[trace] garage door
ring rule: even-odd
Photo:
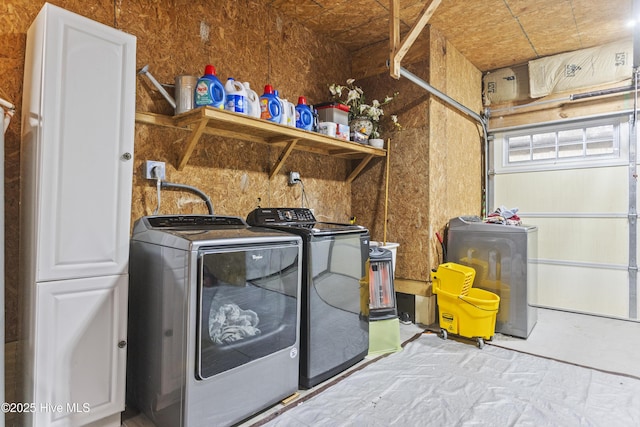
[[[637,142],[630,151],[630,140],[633,133],[629,115],[597,118],[568,123],[504,130],[492,133],[490,145],[488,198],[489,207],[519,208],[519,214],[524,223],[538,226],[538,287],[534,303],[539,306],[604,316],[637,320],[638,315],[636,260],[637,247],[636,230],[637,197],[635,179]]]

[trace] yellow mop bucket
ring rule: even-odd
[[[453,271],[457,270],[466,272],[468,277],[468,267],[448,262],[449,265],[443,268],[439,267],[436,271],[431,273],[433,288],[433,293],[437,295],[437,301],[439,313],[439,324],[443,338],[446,338],[448,333],[459,335],[468,338],[476,338],[480,349],[484,346],[484,339],[490,340],[494,336],[496,319],[499,307],[500,298],[497,294],[473,287],[466,288],[459,285],[448,285],[444,282],[453,278],[458,281],[462,280],[455,275],[449,274]],[[462,289],[466,294],[449,292],[453,289]]]
[[[448,262],[449,263],[440,264],[435,272],[431,272],[432,281],[438,281],[440,289],[451,294],[457,295],[461,294],[466,295],[473,284],[476,272],[473,268],[464,265]]]

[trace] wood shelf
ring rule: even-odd
[[[364,168],[374,157],[386,157],[386,150],[336,138],[227,111],[210,107],[202,107],[174,116],[170,116],[146,112],[136,112],[136,122],[180,129],[190,132],[187,143],[177,166],[177,170],[183,170],[190,158],[195,147],[202,135],[206,134],[237,139],[270,145],[281,149],[278,159],[271,169],[269,177],[271,179],[279,172],[289,155],[296,150],[360,161],[346,178],[346,182],[352,182]]]

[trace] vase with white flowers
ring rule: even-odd
[[[368,104],[363,89],[359,86],[355,85],[355,79],[347,79],[346,85],[330,84],[329,90],[334,100],[343,104],[349,106],[349,123],[353,137],[352,140],[356,140],[360,137],[365,140],[379,139],[381,136],[381,119],[384,114],[383,106],[393,101],[398,94],[398,91],[391,96],[386,96],[383,101],[375,99]],[[391,115],[390,118],[396,130],[401,128],[396,115]]]

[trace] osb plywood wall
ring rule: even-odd
[[[396,277],[417,279],[422,276],[416,270],[417,265],[426,265],[425,241],[421,236],[428,225],[429,219],[427,205],[429,198],[429,175],[428,168],[429,126],[428,95],[406,80],[400,80],[392,87],[399,92],[399,97],[385,109],[385,115],[396,114],[403,130],[386,134],[388,154],[388,191],[385,184],[387,176],[387,159],[380,159],[368,170],[355,180],[352,189],[353,209],[359,219],[371,229],[372,240],[383,241],[385,237],[385,194],[388,192],[386,230],[386,241],[401,243],[397,254]],[[388,76],[379,76],[368,79],[382,98],[388,89],[384,83]],[[410,71],[423,78],[427,79],[428,61],[407,66]]]
[[[282,96],[294,102],[303,94],[311,104],[328,100],[327,84],[351,78],[351,58],[344,49],[274,12],[263,1],[249,0],[147,0],[140,2],[123,2],[119,0],[56,0],[51,3],[137,36],[137,69],[149,64],[149,71],[163,84],[173,84],[175,76],[183,74],[201,75],[207,63],[214,64],[223,82],[228,76],[247,82],[260,94],[266,83],[272,84]],[[344,181],[352,165],[345,160],[294,151],[278,175],[269,181],[268,172],[280,153],[273,147],[204,135],[183,171],[175,168],[188,136],[182,131],[136,124],[132,222],[158,208],[155,183],[144,178],[144,160],[166,161],[168,181],[195,186],[210,197],[216,213],[245,217],[255,206],[302,206],[302,186],[289,187],[286,183],[288,171],[300,171],[306,193],[305,206],[313,207],[319,220],[344,222],[356,215],[357,222],[370,228],[374,240],[383,240],[384,219],[385,159],[376,159],[352,185]],[[387,134],[391,138],[387,240],[401,243],[396,273],[401,277],[425,281],[437,258],[434,230],[441,230],[449,216],[478,212],[480,179],[478,152],[479,138],[472,125],[429,98],[425,92],[406,80],[393,80],[386,73],[358,82],[375,97],[400,92],[386,114],[398,114],[404,130]],[[6,135],[5,151],[6,275],[6,341],[17,340],[19,292],[18,283],[20,112],[26,31],[44,2],[27,0],[0,4],[0,95],[19,106]],[[448,47],[440,52],[436,70],[429,61],[403,65],[426,80],[435,75],[444,78],[442,90],[458,90],[462,103],[480,103],[480,74]],[[206,213],[206,206],[197,195],[163,189],[159,213]],[[143,75],[137,78],[136,110],[172,114],[172,108]],[[459,78],[463,86],[456,89]]]
[[[175,76],[183,74],[202,75],[206,63],[214,64],[223,83],[229,77],[250,82],[253,89],[261,95],[265,84],[272,84],[284,98],[297,103],[298,96],[305,96],[310,103],[326,101],[329,95],[327,85],[335,80],[343,80],[348,74],[349,57],[345,51],[296,24],[279,16],[261,1],[202,1],[192,2],[148,2],[143,6],[124,6],[118,13],[118,22],[122,29],[139,37],[137,61],[140,67],[149,63],[151,73],[162,83],[173,83]],[[301,186],[291,187],[286,184],[288,171],[300,171],[306,192],[305,202],[315,208],[321,218],[344,222],[351,216],[349,186],[344,180],[348,173],[346,161],[295,152],[288,160],[279,175],[269,181],[268,172],[280,153],[277,149],[241,141],[205,136],[200,141],[186,168],[179,173],[175,168],[188,136],[185,132],[162,129],[140,124],[136,128],[135,166],[132,219],[151,214],[157,207],[156,187],[142,176],[144,160],[157,160],[167,162],[167,181],[195,186],[210,196],[216,213],[244,217],[256,206],[300,206],[302,202]],[[186,192],[163,191],[159,213],[206,213],[206,206],[198,196]],[[137,110],[172,114],[171,108],[145,77],[138,80]]]
[[[150,73],[163,84],[173,84],[175,76],[183,74],[201,75],[207,63],[215,65],[222,81],[229,77],[248,82],[260,94],[267,83],[272,84],[282,96],[294,102],[303,94],[311,104],[328,100],[328,83],[348,79],[350,58],[344,49],[315,35],[305,28],[279,16],[262,1],[236,0],[155,1],[125,2],[118,0],[57,0],[50,3],[137,36],[137,69],[148,64]],[[302,205],[301,186],[289,187],[286,183],[287,172],[295,170],[301,173],[306,192],[305,203],[313,207],[321,219],[345,222],[352,216],[350,204],[350,185],[345,182],[350,166],[345,160],[296,152],[290,156],[279,175],[269,181],[268,172],[280,153],[266,146],[208,136],[203,136],[186,168],[178,173],[175,167],[187,136],[184,132],[137,124],[135,136],[135,160],[132,221],[157,209],[156,185],[144,178],[142,167],[145,160],[166,161],[168,181],[195,186],[210,196],[216,213],[245,216],[256,206],[298,206]],[[19,205],[20,112],[26,33],[44,1],[24,1],[0,3],[0,95],[17,105],[18,109],[6,135],[5,153],[6,229],[6,341],[17,340],[19,295],[18,283]],[[207,213],[206,204],[192,193],[163,190],[159,213]],[[143,75],[137,78],[136,110],[172,114],[172,108]]]
[[[434,233],[438,232],[444,237],[444,228],[451,218],[463,215],[480,215],[482,211],[482,155],[483,151],[482,130],[480,124],[468,116],[438,101],[431,100],[432,119],[430,155],[430,183],[431,195],[429,208],[430,216],[430,242],[432,267],[438,260],[442,262],[442,253]],[[432,36],[430,49],[432,64],[438,63],[438,67],[432,67],[430,78],[433,85],[461,104],[478,113],[482,111],[481,99],[476,95],[481,89],[481,73],[441,36]],[[444,72],[434,72],[435,69],[444,69]]]
[[[396,278],[428,282],[430,270],[443,261],[441,248],[435,232],[442,234],[449,219],[461,215],[479,215],[481,211],[481,157],[482,149],[480,128],[463,114],[431,96],[423,89],[403,79],[389,86],[388,76],[381,76],[366,79],[367,87],[375,88],[375,95],[382,97],[391,89],[400,91],[399,97],[385,109],[385,115],[397,114],[403,127],[401,131],[387,134],[390,140],[386,241],[400,243],[397,255]],[[407,69],[462,104],[479,113],[482,108],[480,96],[481,74],[434,29],[426,28],[417,44],[430,46],[428,60],[407,65]],[[373,240],[383,240],[385,233],[384,217],[386,166],[385,159],[379,159],[356,180],[352,188],[353,211],[371,231]]]

